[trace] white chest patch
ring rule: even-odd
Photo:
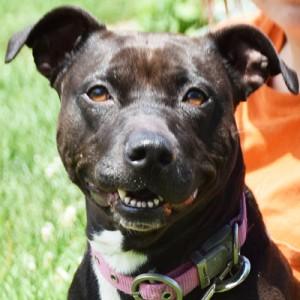
[[[122,248],[123,240],[124,238],[120,231],[111,231],[105,230],[98,234],[97,233],[93,235],[93,239],[89,241],[92,248],[101,253],[102,256],[110,267],[118,273],[120,273],[124,275],[128,275],[137,270],[141,266],[146,263],[147,259],[146,255],[132,251],[123,251]],[[100,273],[96,263],[92,257],[93,269],[97,278],[99,287],[99,293],[102,300],[119,300],[120,298],[118,293],[116,289],[108,282],[103,277]]]

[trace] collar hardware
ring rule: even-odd
[[[153,282],[157,284],[161,283],[166,285],[167,289],[164,290],[161,294],[160,300],[168,300],[172,299],[181,300],[183,299],[183,293],[182,289],[178,283],[173,279],[165,275],[158,274],[154,273],[145,273],[147,274],[142,274],[134,278],[131,288],[131,292],[134,299],[137,300],[144,300],[141,296],[140,291],[139,293],[139,288],[142,283]]]
[[[228,264],[224,271],[214,280],[212,285],[208,288],[201,300],[210,300],[215,293],[220,293],[228,291],[234,288],[240,284],[246,279],[250,272],[251,268],[250,262],[247,258],[243,256],[239,256],[239,261],[237,265],[232,262],[228,263]],[[233,275],[233,268],[237,270]],[[224,279],[229,276],[229,279]]]
[[[204,295],[201,299],[202,300],[210,300],[217,291],[218,285],[216,284],[218,284],[223,281],[223,280],[230,272],[232,267],[232,263],[231,262],[227,264],[227,266],[219,276],[214,280],[213,284],[209,287]]]
[[[239,255],[239,261],[237,265],[238,266],[232,266],[232,268],[230,271],[230,276],[228,279],[224,280],[224,279],[219,282],[218,283],[216,287],[216,293],[220,293],[228,291],[236,287],[242,283],[248,276],[251,270],[251,266],[250,262],[247,257],[241,255],[240,257]],[[233,272],[233,269],[235,269],[235,272]]]

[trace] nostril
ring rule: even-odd
[[[131,150],[128,154],[128,158],[133,162],[137,162],[141,161],[145,159],[147,155],[146,149],[143,147],[136,147],[138,148],[131,149]]]
[[[171,152],[167,149],[161,149],[160,153],[158,157],[158,160],[161,165],[166,166],[170,164],[173,160],[173,156],[172,152]]]

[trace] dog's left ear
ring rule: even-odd
[[[278,56],[271,42],[263,33],[251,26],[245,25],[234,25],[236,26],[226,27],[211,34],[212,37],[223,59],[229,75],[236,91],[236,101],[244,101],[253,92],[263,84],[270,76],[274,76],[281,73],[288,89],[294,94],[299,93],[299,85],[296,73],[288,67]]]

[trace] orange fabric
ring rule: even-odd
[[[237,107],[236,118],[241,138],[242,147],[246,165],[246,182],[253,192],[261,210],[269,233],[273,240],[277,242],[292,267],[295,277],[300,279],[300,95],[293,95],[276,91],[265,85]],[[279,52],[286,41],[284,34],[278,26],[261,14],[254,22],[273,42]]]

